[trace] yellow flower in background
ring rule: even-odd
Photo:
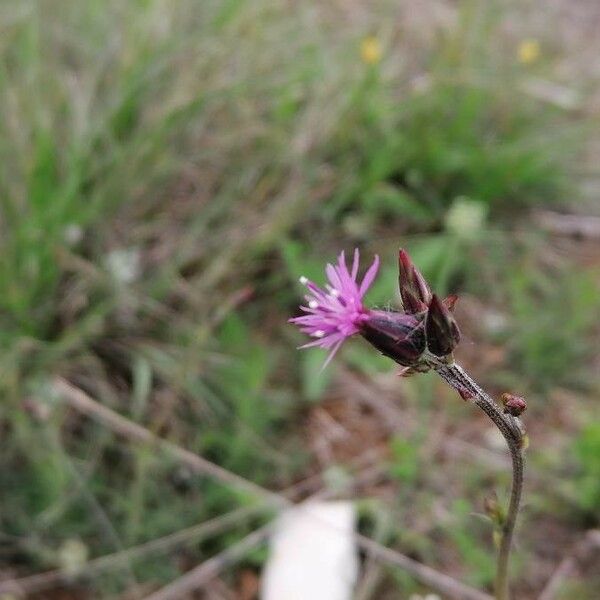
[[[382,55],[382,49],[379,40],[374,36],[367,36],[362,40],[360,48],[361,59],[365,64],[372,65],[379,63]]]
[[[541,53],[541,49],[540,45],[538,41],[534,39],[526,39],[521,42],[518,47],[518,60],[523,64],[530,64],[534,62],[539,58]]]

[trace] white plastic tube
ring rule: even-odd
[[[354,506],[348,502],[310,502],[285,511],[278,519],[270,543],[270,555],[263,574],[261,592],[261,600],[350,600],[356,582],[358,570],[358,557],[354,534],[356,518]]]

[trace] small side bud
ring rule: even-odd
[[[502,532],[498,529],[494,529],[492,536],[494,546],[497,551],[501,546],[503,536]]]
[[[425,311],[431,299],[432,295],[430,288],[422,274],[413,263],[408,253],[404,250],[400,248],[399,255],[399,288],[403,306],[406,313],[413,314],[419,313]]]
[[[485,497],[483,502],[485,514],[489,517],[492,522],[499,527],[503,525],[505,518],[504,512],[498,500],[498,497],[495,491],[493,491]]]
[[[521,397],[510,393],[505,393],[501,395],[501,400],[504,407],[504,413],[509,414],[513,416],[518,417],[527,409],[527,405],[525,400]]]
[[[427,346],[430,352],[436,356],[441,357],[449,355],[459,343],[460,339],[460,332],[456,322],[448,307],[434,294],[433,294],[426,317],[426,332]]]
[[[467,401],[473,399],[476,395],[470,390],[465,387],[457,387],[455,388],[463,400]]]

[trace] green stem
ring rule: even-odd
[[[451,365],[436,365],[435,370],[448,384],[483,410],[499,429],[506,441],[511,454],[512,466],[512,481],[509,505],[501,531],[502,535],[497,558],[497,565],[495,585],[496,600],[509,600],[509,585],[508,568],[513,536],[521,499],[524,479],[524,429],[519,419],[509,414],[505,414],[493,399],[477,385],[473,379],[457,364]]]

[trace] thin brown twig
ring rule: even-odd
[[[356,600],[368,600],[372,595],[375,589],[383,578],[385,574],[383,564],[374,557],[371,552],[366,551],[362,567],[363,575],[356,588],[354,596]],[[378,541],[385,537],[389,530],[387,522],[378,519],[375,526],[375,530],[373,534],[375,540]]]
[[[147,597],[146,600],[176,600],[195,590],[200,589],[217,576],[222,569],[236,562],[245,556],[248,552],[256,547],[266,539],[273,524],[269,523],[251,533],[242,539],[216,555],[187,572],[176,580]]]
[[[380,562],[375,562],[372,556],[369,556],[370,559],[364,568],[364,573],[356,591],[354,600],[368,600],[373,597],[374,590],[377,588],[385,576],[385,572],[383,564]]]
[[[156,435],[147,429],[120,415],[109,408],[97,402],[82,390],[74,386],[62,378],[55,378],[54,387],[58,394],[72,407],[92,418],[103,423],[116,433],[130,439],[159,447],[164,452],[190,467],[194,472],[209,476],[250,495],[266,501],[273,506],[280,507],[285,505],[284,499],[279,495],[263,488],[244,478],[198,455]]]
[[[545,230],[561,235],[589,238],[592,239],[600,239],[600,217],[589,215],[563,214],[551,211],[538,211],[534,214],[538,223]]]
[[[492,596],[466,585],[451,577],[382,545],[367,537],[356,533],[356,539],[361,548],[370,552],[373,556],[399,567],[408,572],[419,581],[443,594],[448,598],[455,600],[493,600]]]
[[[199,540],[210,535],[214,535],[250,516],[258,511],[259,507],[244,507],[166,536],[114,553],[98,557],[87,562],[76,576],[66,574],[64,570],[58,569],[24,577],[0,582],[0,594],[33,594],[61,583],[67,583],[78,577],[95,575],[113,567],[123,566],[124,562],[155,552],[164,551],[181,544]]]
[[[56,390],[70,406],[105,425],[118,434],[130,439],[156,446],[178,460],[186,464],[197,473],[210,476],[224,483],[264,501],[266,505],[280,508],[293,506],[293,502],[281,495],[270,491],[262,487],[162,438],[95,401],[84,392],[61,378],[57,378],[54,385]],[[382,560],[401,567],[422,582],[456,600],[490,600],[490,596],[403,555],[397,551],[387,548],[361,535],[356,535],[357,543]],[[250,539],[260,539],[259,535]]]

